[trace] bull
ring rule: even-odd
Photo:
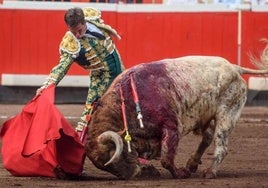
[[[166,59],[149,63],[140,64],[126,70],[116,78],[108,89],[95,105],[88,128],[88,137],[85,147],[87,156],[97,168],[107,171],[121,179],[134,179],[144,172],[143,164],[139,163],[139,158],[143,158],[149,161],[153,159],[160,160],[162,166],[170,172],[173,178],[187,178],[198,169],[203,154],[213,140],[215,145],[214,156],[211,164],[202,174],[207,178],[216,178],[218,168],[227,154],[228,137],[236,125],[246,101],[247,97],[247,84],[241,74],[268,74],[268,63],[262,63],[262,68],[256,69],[245,68],[231,63],[224,58],[211,56],[187,56],[174,59]],[[190,157],[185,167],[177,167],[174,161],[180,139],[191,132],[202,137],[201,141],[196,150]],[[137,101],[133,101],[133,89],[131,79],[133,78],[143,119],[137,119]],[[139,126],[139,120],[143,122],[143,128]],[[157,170],[154,166],[152,170]]]

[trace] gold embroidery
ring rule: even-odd
[[[85,19],[89,21],[92,20],[99,20],[101,17],[101,12],[98,10],[91,7],[85,7],[87,8],[83,8],[84,16],[85,14]]]
[[[80,40],[81,45],[86,49],[84,50],[90,50],[91,48],[90,44],[89,43],[89,39],[87,38],[82,38],[84,39]]]
[[[102,23],[100,23],[93,21],[90,20],[90,24],[91,23],[97,26],[97,27],[102,29],[115,36],[119,39],[121,39],[120,35],[117,33],[117,31],[110,26],[106,24]]]
[[[87,51],[85,54],[86,59],[89,60],[90,60],[97,56],[95,52],[93,51],[95,50],[90,49],[92,50]]]
[[[109,33],[114,35],[119,39],[121,39],[120,35],[116,32],[116,30],[111,27],[111,26],[104,23],[104,22],[101,18],[101,11],[98,10],[91,7],[86,7],[88,8],[83,8],[83,11],[85,16],[85,20],[95,25],[99,28],[103,29]]]
[[[60,44],[60,50],[64,51],[73,55],[78,53],[79,52],[81,47],[80,48],[80,44],[79,42],[75,37],[69,30],[64,36]]]

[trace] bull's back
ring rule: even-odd
[[[230,83],[235,79],[242,79],[235,67],[226,60],[224,58],[211,56],[187,56],[175,59],[165,59],[160,61],[149,63],[140,64],[126,71],[119,80],[121,83],[125,81],[132,75],[139,86],[140,90],[146,90],[147,95],[151,93],[159,92],[165,95],[171,92],[177,96],[171,95],[178,100],[196,101],[200,94],[210,94],[212,91],[216,98],[217,93],[220,93],[227,88]]]
[[[234,66],[225,59],[220,57],[208,56],[188,56],[169,60],[164,60],[169,77],[173,80],[176,87],[186,98],[190,93],[189,99],[192,98],[195,100],[195,95],[199,95],[203,93],[209,94],[213,91],[216,92],[212,94],[222,93],[229,85],[233,80],[238,79],[242,79],[239,73]]]
[[[115,81],[114,86],[120,84],[123,89],[124,95],[126,99],[127,113],[134,114],[133,118],[136,123],[135,106],[133,99],[133,95],[130,82],[130,76],[133,76],[135,84],[146,125],[155,128],[162,125],[164,120],[168,119],[169,121],[178,123],[178,119],[183,122],[186,122],[193,125],[200,120],[202,124],[210,119],[215,113],[220,102],[219,100],[231,83],[235,80],[239,83],[243,84],[243,80],[237,71],[235,67],[231,65],[228,61],[220,57],[200,56],[188,56],[175,59],[167,59],[155,62],[140,64],[124,71]],[[191,120],[187,117],[198,117],[195,119]],[[132,126],[137,126],[134,122]]]

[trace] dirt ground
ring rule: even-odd
[[[232,133],[229,139],[229,152],[219,169],[217,179],[205,179],[201,177],[202,171],[209,165],[213,155],[213,146],[209,147],[202,159],[202,165],[200,165],[198,171],[188,179],[172,179],[168,171],[162,168],[159,161],[151,161],[159,170],[161,174],[161,178],[145,178],[138,180],[119,180],[114,176],[108,173],[99,170],[91,164],[88,158],[85,163],[85,174],[81,180],[60,180],[52,178],[40,177],[17,177],[11,176],[9,172],[5,170],[2,164],[0,166],[0,187],[57,187],[61,188],[66,187],[81,187],[102,188],[107,187],[111,188],[136,187],[180,187],[190,188],[197,187],[231,187],[268,188],[268,107],[245,107],[237,126]],[[184,166],[189,156],[194,150],[199,142],[200,138],[191,134],[183,138],[180,144],[178,154],[176,161],[179,166]],[[62,114],[74,125],[80,115],[83,105],[57,105]],[[1,126],[4,121],[20,112],[23,106],[21,105],[6,105],[0,105],[0,122]]]

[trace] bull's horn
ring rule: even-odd
[[[111,131],[107,131],[98,136],[98,141],[99,143],[103,143],[108,140],[112,140],[115,143],[116,149],[114,154],[109,161],[105,163],[105,166],[111,163],[116,162],[118,161],[121,154],[123,150],[123,143],[121,137],[115,132]]]

